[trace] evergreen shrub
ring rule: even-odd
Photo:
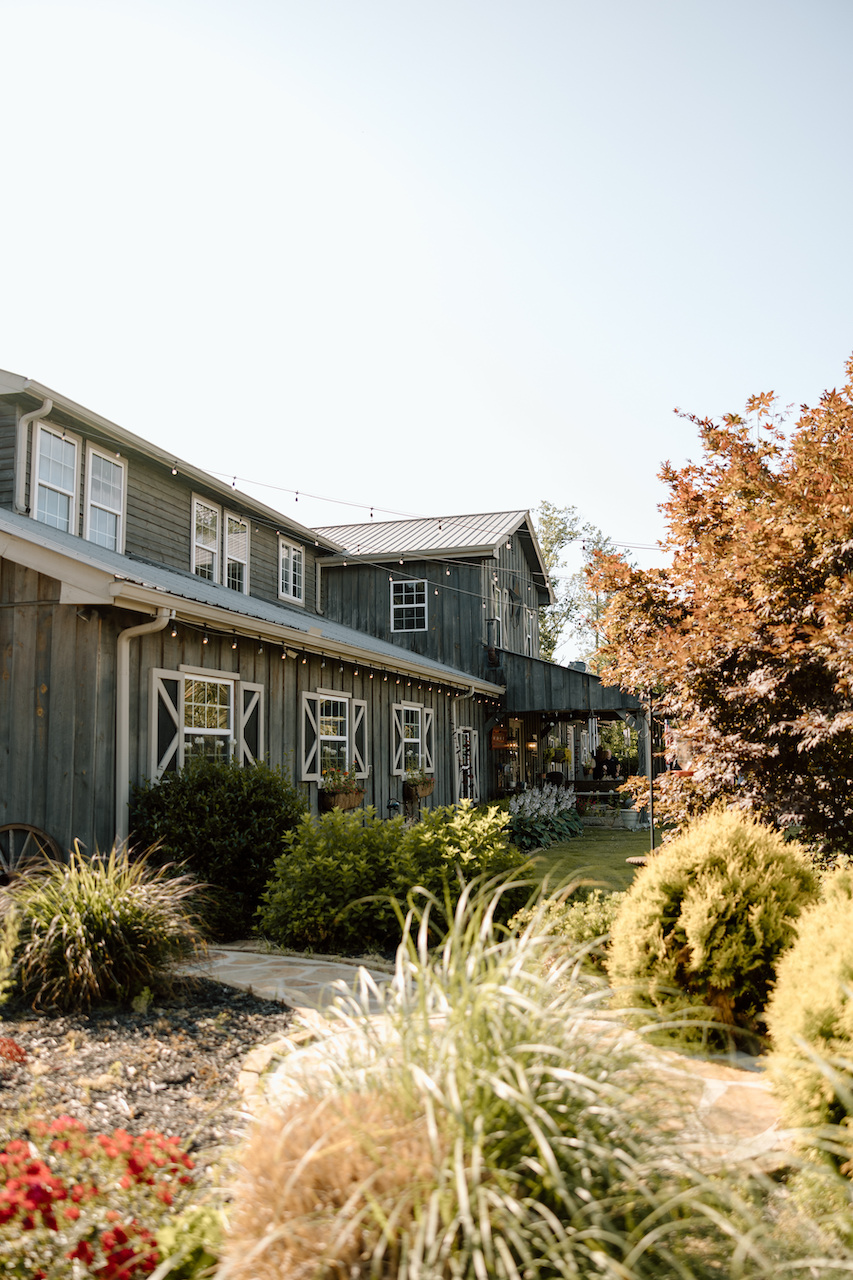
[[[782,1104],[784,1123],[791,1127],[849,1124],[853,1111],[853,870],[840,870],[826,880],[822,899],[803,913],[797,925],[797,940],[779,961],[776,985],[766,1014],[772,1049],[767,1066]]]
[[[593,968],[602,971],[613,923],[625,897],[625,893],[595,888],[589,889],[579,888],[568,898],[563,894],[556,895],[539,907],[528,907],[517,913],[509,923],[514,931],[526,927],[535,919],[542,932],[575,953],[583,953],[585,961]]]
[[[175,772],[165,774],[161,780],[134,788],[131,806],[131,842],[138,848],[156,847],[159,861],[179,864],[207,886],[205,920],[213,936],[224,942],[250,935],[257,906],[276,859],[281,853],[281,836],[295,826],[306,810],[305,801],[279,770],[260,762],[245,767],[234,761],[225,762],[198,760]]]
[[[720,1022],[728,1032],[735,1028],[758,1031],[779,957],[794,940],[799,914],[818,897],[818,882],[801,849],[742,811],[713,809],[655,855],[633,881],[614,922],[606,969],[615,987],[630,987],[635,1001],[666,1014],[694,1009]]]
[[[527,865],[523,855],[509,846],[504,829],[505,815],[497,810],[479,810],[466,803],[426,811],[418,823],[407,823],[402,816],[383,821],[372,808],[357,812],[334,810],[317,818],[305,814],[296,830],[284,836],[285,851],[278,859],[258,913],[259,930],[281,946],[349,954],[393,950],[400,941],[399,906],[403,909],[414,886],[421,886],[452,909],[464,883],[481,876],[490,878],[505,877]],[[501,908],[504,920],[526,900],[527,891],[522,889],[504,893]]]

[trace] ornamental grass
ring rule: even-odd
[[[67,864],[52,862],[20,876],[6,891],[18,932],[11,969],[24,998],[36,1007],[76,1012],[102,1003],[127,1003],[144,990],[161,991],[170,986],[173,963],[200,955],[206,946],[189,910],[189,900],[196,887],[187,877],[173,875],[170,867],[154,867],[147,856],[129,858],[121,849],[88,859],[76,848]]]
[[[363,970],[358,991],[337,997],[319,1041],[292,1052],[268,1084],[269,1114],[257,1124],[243,1155],[219,1280],[366,1280],[370,1276],[401,1280],[546,1280],[547,1276],[623,1280],[699,1280],[778,1275],[779,1248],[761,1223],[755,1183],[740,1189],[722,1170],[705,1175],[680,1149],[672,1112],[615,1014],[605,1006],[601,984],[587,978],[576,955],[554,956],[554,942],[536,909],[518,937],[494,924],[503,886],[466,886],[436,949],[428,943],[439,904],[427,898],[406,917],[393,983],[379,990]]]

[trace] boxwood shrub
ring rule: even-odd
[[[131,806],[131,843],[138,849],[156,847],[155,858],[165,863],[179,863],[208,886],[205,917],[212,935],[223,942],[250,935],[259,899],[281,850],[281,836],[295,826],[306,810],[305,802],[280,771],[262,763],[244,767],[237,763],[199,760],[178,771],[166,774],[161,780],[134,788]]]
[[[776,985],[766,1014],[772,1049],[767,1065],[783,1108],[784,1124],[795,1127],[848,1123],[853,1116],[853,914],[853,870],[839,870],[825,881],[823,899],[803,913],[798,923],[797,940],[779,961]]]
[[[802,910],[818,898],[818,882],[801,848],[741,811],[717,809],[691,824],[682,835],[665,846],[634,879],[613,924],[607,969],[614,987],[631,988],[631,998],[665,1014],[692,1008],[721,1023],[727,1034],[738,1028],[759,1032],[778,958],[795,939],[798,918]]]
[[[452,909],[461,891],[461,885],[478,877],[498,878],[522,871],[527,859],[509,845],[504,829],[505,815],[498,810],[478,809],[466,804],[427,811],[418,823],[408,823],[400,816],[384,821],[371,808],[357,812],[332,811],[320,817],[304,816],[295,830],[284,837],[285,852],[278,859],[258,913],[258,927],[271,940],[282,946],[359,955],[369,951],[392,952],[400,942],[400,922],[394,903],[405,909],[409,892],[419,884]],[[505,920],[527,900],[527,890],[520,888],[503,894],[497,916]]]

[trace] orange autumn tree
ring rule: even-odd
[[[772,392],[752,397],[745,409],[751,420],[732,413],[719,422],[684,414],[699,430],[703,457],[699,463],[661,469],[670,495],[662,507],[668,524],[669,568],[640,571],[613,557],[600,556],[593,580],[613,595],[604,621],[612,677],[635,694],[655,690],[694,748],[692,795],[702,806],[719,799],[740,803],[780,827],[795,826],[834,849],[848,847],[853,833],[853,360],[849,361],[843,388],[825,392],[816,408],[803,407],[795,427],[786,432]]]

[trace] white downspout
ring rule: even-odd
[[[155,617],[148,622],[129,627],[118,634],[116,646],[116,724],[115,747],[115,810],[116,846],[123,845],[128,838],[128,797],[130,782],[129,751],[130,695],[129,689],[130,667],[129,656],[131,639],[163,630],[174,616],[175,610],[160,606]]]
[[[53,400],[48,398],[44,400],[40,408],[23,415],[18,422],[16,440],[16,478],[14,510],[20,514],[27,514],[26,495],[26,458],[27,432],[30,424],[47,416],[53,408]]]

